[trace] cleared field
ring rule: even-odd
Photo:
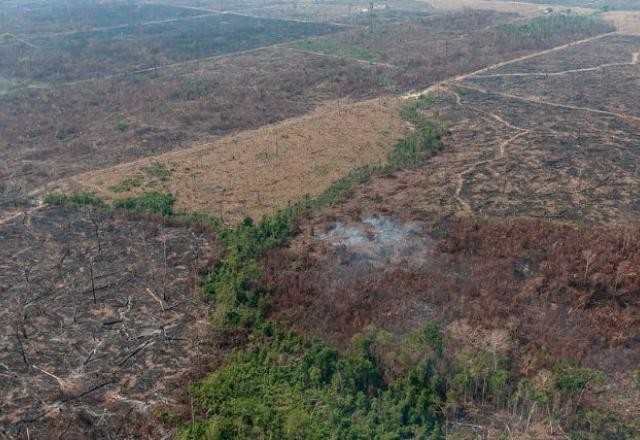
[[[526,77],[535,87],[524,91],[507,87],[517,76],[477,78],[473,75],[461,82],[452,82],[448,93],[434,108],[452,128],[451,152],[434,159],[434,173],[412,172],[407,174],[407,181],[380,180],[378,187],[395,193],[402,199],[412,200],[411,209],[424,209],[431,213],[458,212],[503,216],[529,216],[572,220],[607,225],[615,223],[638,226],[640,207],[636,189],[640,185],[638,139],[637,97],[624,84],[633,84],[637,77],[635,66],[613,67],[615,82],[610,85],[597,81],[602,77],[601,68],[575,74],[574,82],[568,84],[545,75]],[[564,50],[554,52],[559,64],[565,62]],[[491,82],[495,89],[478,87],[477,82]],[[551,55],[546,54],[540,65],[545,68]],[[583,50],[593,53],[588,43]],[[492,75],[491,71],[476,76]],[[527,61],[532,65],[537,57]],[[379,195],[386,200],[391,195]]]
[[[69,190],[91,191],[108,200],[152,189],[172,192],[177,197],[176,209],[203,212],[221,216],[225,221],[233,222],[248,216],[258,218],[298,200],[306,194],[310,196],[318,195],[332,183],[362,165],[384,162],[395,141],[403,136],[407,127],[399,115],[398,99],[383,99],[354,103],[335,101],[322,107],[308,115],[227,137],[212,143],[100,171],[79,175],[53,185]],[[158,178],[157,167],[166,170],[163,178]]]
[[[562,7],[583,7],[607,11],[624,10],[636,10],[640,9],[640,6],[636,0],[528,0],[528,3],[547,5]]]
[[[343,97],[358,99],[369,98],[389,91],[384,69],[312,54],[299,53],[286,48],[273,48],[157,72],[99,80],[54,88],[27,89],[3,97],[0,110],[0,179],[5,187],[20,187],[26,192],[59,178],[163,153],[198,143],[209,142],[224,134],[272,123],[310,111],[325,101]]]
[[[100,2],[96,0],[64,0],[56,2],[50,2],[39,4],[18,3],[14,4],[6,3],[0,5],[0,28],[1,32],[24,36],[47,33],[68,32],[94,28],[107,27],[189,17],[203,14],[195,10],[158,4],[142,4],[131,1],[113,2]]]
[[[250,135],[241,150],[246,155],[242,161],[229,159],[241,154],[225,140],[212,144],[202,163],[190,153],[186,156],[179,153],[159,157],[157,161],[174,173],[163,182],[158,182],[141,170],[152,165],[152,160],[79,176],[69,188],[93,190],[110,199],[153,188],[170,191],[178,196],[178,208],[193,209],[237,219],[245,215],[260,216],[299,198],[306,194],[318,194],[334,179],[361,165],[380,161],[401,134],[399,115],[391,115],[391,107],[378,111],[379,104],[354,106],[358,118],[337,114],[335,101],[325,116],[320,109],[309,119],[308,128],[296,126],[295,130],[313,137],[313,142],[302,141],[293,133],[285,133],[292,141],[255,140],[255,134]],[[336,45],[295,44],[291,53],[298,53],[304,59],[326,59],[329,66],[346,62],[331,50],[350,48],[346,57],[371,55],[376,61],[351,61],[359,68],[346,77],[345,87],[335,87],[334,98],[348,93],[356,98],[391,90],[408,90],[414,87],[426,87],[444,78],[487,66],[492,61],[497,62],[548,47],[578,36],[583,37],[609,28],[580,21],[567,32],[555,29],[540,38],[516,38],[523,27],[519,24],[477,30],[506,20],[503,14],[467,12],[447,15],[445,22],[429,19],[385,26],[378,34],[345,33],[335,39],[315,41],[333,41]],[[253,112],[251,102],[262,105],[261,98],[271,87],[266,81],[254,100],[240,108],[237,103],[242,101],[231,95],[227,109],[237,109],[230,121],[236,121]],[[191,106],[191,122],[199,134],[212,120],[200,114],[209,104]],[[202,96],[207,103],[213,93],[196,81],[186,92]],[[291,70],[284,60],[279,75],[265,76],[275,83]],[[264,107],[257,115],[273,115],[278,106]],[[306,68],[300,83],[302,98],[311,88],[305,86]],[[206,137],[187,137],[187,141],[208,143]],[[109,155],[113,163],[124,162],[126,158]],[[410,68],[397,70],[390,62],[397,62]],[[131,157],[131,150],[122,142],[123,152]],[[273,161],[276,171],[269,177],[269,166]],[[228,68],[221,68],[221,79],[230,72]],[[409,48],[415,49],[416,59],[409,57]],[[221,90],[223,97],[232,88],[225,86]],[[299,107],[299,101],[294,108],[307,111],[311,106]],[[252,77],[239,77],[238,85]],[[246,58],[248,73],[253,59]],[[297,163],[296,154],[301,154],[302,165]],[[382,118],[377,128],[372,129],[378,118]],[[291,179],[299,180],[299,184],[290,185]],[[327,68],[327,78],[334,74]],[[327,156],[318,152],[324,148]],[[358,70],[366,75],[358,77]],[[49,155],[43,155],[43,164]],[[349,142],[355,146],[349,150]],[[292,84],[292,79],[283,84]]]
[[[62,82],[127,72],[247,50],[277,43],[329,33],[338,29],[332,25],[279,20],[262,19],[232,14],[215,14],[182,21],[161,22],[138,26],[130,26],[74,33],[49,37],[37,37],[18,42],[0,45],[0,74],[7,77],[44,81]]]
[[[561,90],[556,91],[553,104],[506,97],[461,86],[452,86],[448,95],[433,106],[453,132],[447,142],[449,151],[435,158],[425,169],[396,173],[393,178],[378,177],[356,194],[351,209],[388,215],[389,205],[398,204],[392,213],[399,216],[403,210],[413,215],[446,216],[461,214],[478,214],[502,217],[532,217],[574,221],[605,225],[617,224],[635,226],[640,225],[640,202],[636,194],[640,183],[640,153],[637,148],[640,121],[560,104]],[[376,201],[390,202],[380,207]]]
[[[534,2],[506,1],[497,0],[422,0],[432,5],[436,10],[456,10],[472,8],[472,9],[489,10],[500,12],[512,13],[516,13],[529,18],[539,16],[543,13],[544,7]],[[582,13],[590,13],[594,10],[587,8],[573,7],[572,11]]]
[[[402,23],[389,23],[378,26],[373,33],[366,29],[357,29],[315,39],[306,44],[297,42],[292,46],[328,55],[374,61],[384,66],[395,67],[392,71],[392,80],[401,91],[422,89],[434,83],[465,72],[471,72],[490,65],[568,42],[612,31],[613,27],[579,15],[553,16],[537,19],[529,23],[514,14],[506,14],[487,11],[466,11],[435,15]]]
[[[216,261],[219,251],[207,233],[177,226],[164,226],[150,221],[116,218],[92,212],[67,212],[59,208],[39,208],[0,225],[0,299],[3,305],[0,312],[0,391],[3,397],[0,418],[0,436],[7,438],[120,438],[138,435],[160,438],[168,430],[154,419],[163,410],[177,411],[184,402],[186,384],[209,369],[211,332],[208,322],[209,309],[196,286],[198,273]]]
[[[253,15],[268,14],[270,10],[281,11],[286,14],[298,15],[298,19],[320,21],[329,20],[333,21],[354,20],[368,24],[364,19],[363,10],[369,8],[369,2],[364,1],[332,0],[320,2],[312,0],[303,0],[292,2],[288,0],[243,0],[231,2],[224,0],[171,0],[170,4],[189,6],[195,6],[205,9],[236,11],[250,11]],[[396,12],[402,11],[402,15],[408,12],[415,13],[426,10],[447,11],[458,11],[471,9],[511,13],[515,13],[529,18],[542,15],[544,7],[530,2],[520,2],[493,0],[399,0],[397,1],[376,1],[374,6],[378,6],[377,16],[383,20]],[[593,11],[586,8],[573,8],[574,11],[588,12]]]
[[[397,0],[399,1],[376,2],[372,11],[370,7],[370,3],[366,1],[344,2],[289,2],[267,5],[260,7],[245,10],[246,13],[262,17],[296,19],[306,21],[329,22],[343,23],[364,26],[370,26],[372,22],[374,26],[387,22],[404,21],[427,16],[434,10],[428,3],[415,0]]]
[[[482,78],[474,78],[469,80],[469,84],[482,90],[534,100],[546,99],[550,102],[557,102],[564,105],[589,108],[597,112],[617,114],[623,118],[634,119],[640,122],[640,104],[633,97],[629,97],[627,91],[637,89],[640,84],[640,68],[630,59],[627,66],[600,68],[585,76],[583,72],[572,75],[539,76],[535,79],[525,76],[521,76]],[[557,89],[565,91],[559,99],[555,98]]]
[[[616,11],[614,12],[607,12],[601,15],[603,18],[615,24],[619,31],[629,34],[633,34],[637,35],[640,34],[640,13],[631,12],[625,11]]]
[[[487,75],[520,74],[535,74],[532,79],[547,74],[554,74],[562,76],[580,72],[581,69],[595,69],[603,65],[603,69],[610,66],[632,64],[636,61],[634,54],[640,52],[640,37],[631,35],[615,34],[581,44],[568,47],[562,51],[562,58],[555,53],[546,54],[519,62],[511,63],[505,66],[493,70]]]

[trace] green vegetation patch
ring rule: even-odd
[[[116,122],[115,126],[115,130],[119,133],[124,133],[128,131],[129,127],[129,125],[126,119],[122,118]]]
[[[161,215],[166,217],[175,215],[173,208],[175,198],[172,194],[149,191],[133,197],[124,198],[115,200],[111,206],[92,193],[84,192],[72,194],[64,194],[59,192],[47,194],[42,201],[55,206],[60,206],[68,209],[81,210],[98,210],[107,212],[113,209],[120,209],[139,214],[154,214]]]
[[[156,161],[150,165],[143,168],[143,170],[150,176],[158,179],[159,181],[164,182],[168,181],[172,173],[172,171],[164,164],[158,161]]]
[[[113,208],[118,209],[124,209],[131,212],[139,214],[158,214],[164,216],[170,216],[174,214],[173,205],[175,201],[175,197],[170,194],[166,194],[154,191],[149,191],[136,196],[115,200],[113,203]]]
[[[437,408],[444,396],[443,380],[435,371],[433,361],[427,360],[412,368],[409,374],[387,387],[383,385],[382,376],[372,349],[372,339],[364,338],[357,341],[352,354],[344,355],[316,340],[309,341],[286,333],[269,321],[256,326],[248,347],[231,355],[226,365],[190,389],[199,407],[205,408],[210,416],[185,427],[179,436],[186,438],[230,439],[237,438],[319,439],[332,438],[442,438],[442,430]]]
[[[47,194],[44,198],[43,202],[56,206],[60,206],[67,209],[82,210],[94,209],[99,210],[108,210],[109,206],[103,201],[97,197],[94,193],[84,192],[68,195],[58,192]]]
[[[307,40],[295,42],[290,45],[292,48],[304,51],[318,53],[348,59],[356,59],[366,61],[374,61],[378,59],[378,55],[360,46],[342,44],[332,39],[316,39],[312,40],[308,39]]]

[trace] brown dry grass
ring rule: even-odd
[[[403,136],[406,126],[399,116],[398,99],[383,98],[359,103],[333,102],[308,115],[225,138],[212,143],[77,176],[58,183],[63,189],[93,191],[108,200],[152,189],[168,191],[177,196],[177,209],[204,212],[222,216],[225,221],[234,221],[246,216],[258,217],[286,206],[289,202],[298,200],[306,194],[313,196],[321,193],[334,181],[346,175],[352,170],[363,165],[383,162],[395,140]],[[159,161],[172,171],[165,181],[155,180],[144,171]],[[143,176],[141,185],[128,192],[116,193],[109,189],[138,175]]]
[[[271,47],[248,53],[225,56],[195,64],[176,67],[138,75],[115,77],[41,89],[25,89],[0,100],[0,182],[14,182],[26,190],[66,177],[192,146],[198,143],[211,142],[220,136],[258,127],[308,113],[322,102],[339,98],[368,99],[390,92],[383,82],[385,76],[384,69],[367,66],[314,54],[300,53],[284,47]],[[121,132],[117,130],[118,122],[126,122],[126,129]]]
[[[629,34],[640,34],[640,12],[636,11],[613,11],[602,14],[604,19],[612,22],[618,29],[621,32]]]
[[[508,13],[516,13],[529,18],[537,16],[542,14],[545,7],[545,5],[522,2],[481,0],[423,0],[429,3],[437,10],[450,10],[473,9],[489,10]],[[574,12],[587,13],[593,12],[589,8],[571,8]]]

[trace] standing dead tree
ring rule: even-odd
[[[94,304],[97,304],[97,300],[96,293],[95,285],[94,264],[94,257],[90,255],[89,260],[89,264],[91,283],[91,289],[92,291]]]

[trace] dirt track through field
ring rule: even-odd
[[[0,218],[0,226],[9,223],[18,218],[22,216],[26,217],[31,214],[47,206],[40,202],[36,206],[17,212],[5,215]]]
[[[630,62],[622,63],[613,63],[603,64],[593,67],[567,70],[556,72],[530,72],[508,73],[502,73],[482,75],[474,75],[474,78],[489,78],[512,77],[542,77],[563,76],[574,73],[581,73],[592,72],[606,69],[607,68],[615,67],[632,66],[638,64],[638,60],[640,56],[640,52],[633,52]]]
[[[538,97],[524,97],[506,93],[491,91],[477,87],[471,86],[467,84],[457,84],[457,87],[464,88],[482,93],[489,94],[536,104],[540,104],[554,107],[599,114],[616,117],[622,119],[636,121],[640,121],[640,117],[632,116],[620,113],[586,107],[558,103],[544,100]]]
[[[553,53],[567,48],[597,40],[610,36],[619,34],[617,32],[610,32],[572,42],[512,59],[494,64],[478,70],[453,77],[431,86],[419,92],[413,92],[404,96],[408,99],[418,97],[421,95],[425,95],[435,91],[442,85],[462,81],[468,78],[496,69],[516,63],[538,57],[542,55]]]

